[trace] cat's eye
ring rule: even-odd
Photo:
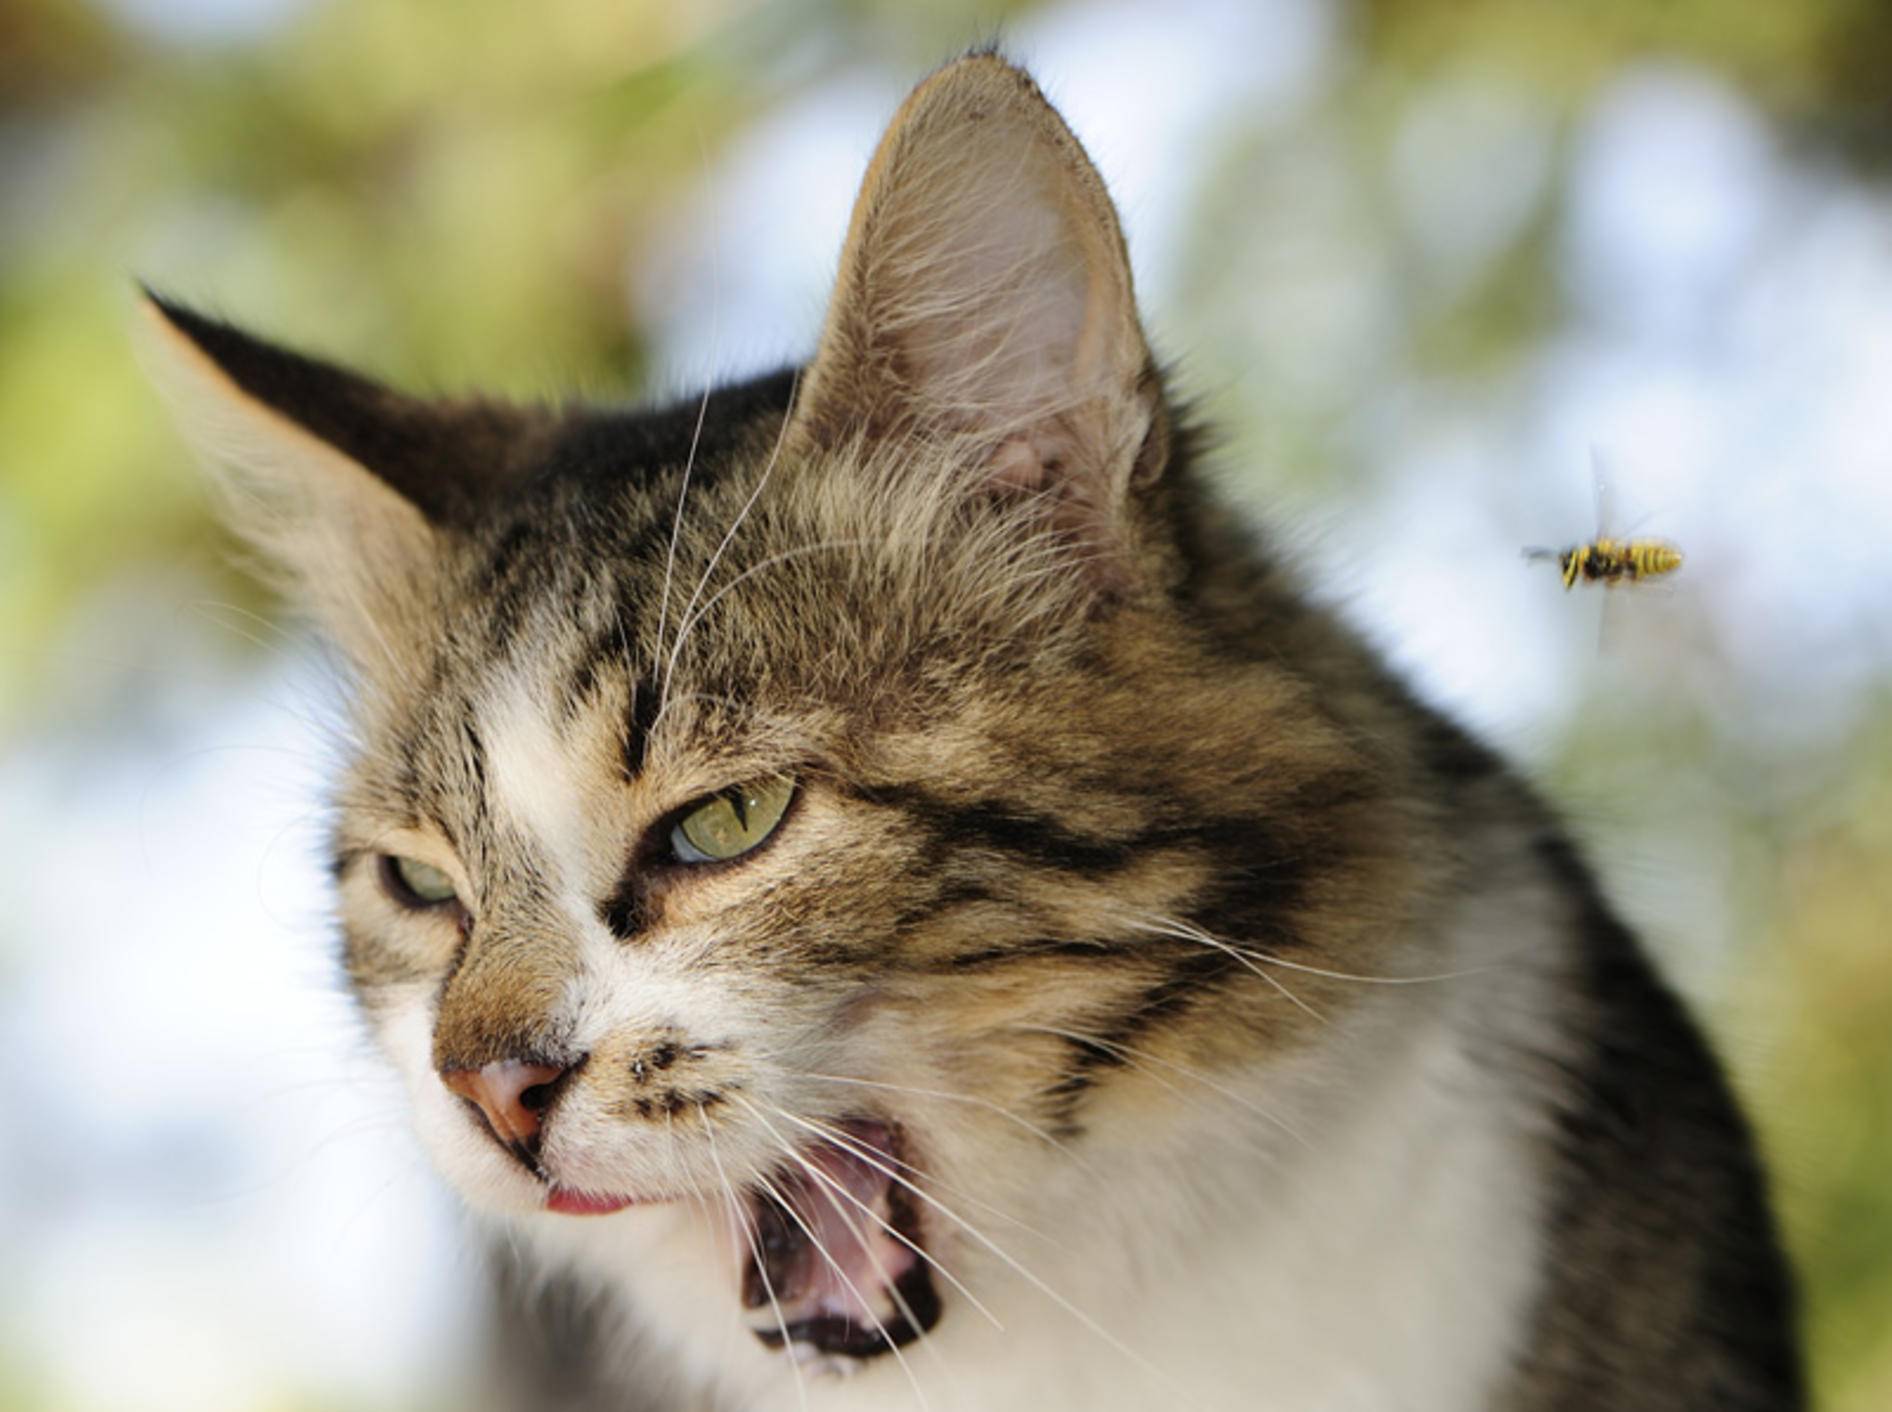
[[[670,833],[672,855],[683,863],[705,863],[734,859],[755,849],[775,831],[785,814],[794,794],[794,782],[782,776],[737,785],[697,802],[684,813]]]
[[[418,860],[384,854],[381,859],[382,883],[396,901],[407,907],[418,909],[439,907],[457,900],[457,892],[452,881],[444,871]]]

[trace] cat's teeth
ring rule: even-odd
[[[804,1369],[817,1375],[847,1378],[858,1372],[862,1366],[862,1360],[847,1356],[829,1353],[811,1344],[797,1341],[789,1346],[789,1353],[792,1360]]]

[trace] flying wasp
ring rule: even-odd
[[[1603,527],[1609,523],[1610,485],[1603,466],[1601,453],[1592,450],[1592,472],[1597,501],[1598,530],[1594,539],[1559,551],[1546,548],[1525,548],[1523,555],[1529,561],[1553,561],[1558,564],[1566,592],[1580,580],[1612,586],[1665,577],[1676,572],[1683,565],[1683,554],[1676,545],[1658,538],[1623,538],[1613,536]]]
[[[1621,539],[1599,536],[1595,540],[1559,551],[1543,548],[1528,548],[1522,552],[1528,561],[1550,560],[1558,563],[1566,591],[1579,581],[1615,585],[1662,577],[1674,573],[1683,564],[1683,555],[1675,545],[1660,539]]]

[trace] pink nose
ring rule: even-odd
[[[442,1082],[453,1092],[477,1106],[495,1136],[507,1146],[530,1151],[541,1128],[541,1117],[553,1098],[553,1086],[569,1069],[517,1060],[508,1060],[488,1064],[478,1069],[460,1068],[442,1070]]]

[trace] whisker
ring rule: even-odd
[[[902,1233],[828,1174],[821,1171],[783,1138],[780,1133],[755,1106],[739,1095],[732,1095],[747,1108],[783,1147],[790,1157],[815,1177],[856,1206],[890,1236],[934,1268],[999,1330],[1004,1332],[1004,1325],[962,1282],[936,1258]],[[904,1300],[888,1281],[890,1292],[903,1306],[902,1311],[917,1330],[919,1324],[905,1304]]]
[[[828,1188],[821,1193],[867,1257],[899,1312],[919,1337],[918,1341],[946,1377],[957,1381],[947,1368],[934,1340],[925,1338],[921,1322],[859,1227],[834,1197],[836,1192],[845,1197],[896,1239],[906,1244],[924,1260],[928,1257],[865,1204],[805,1157],[779,1133],[755,1107],[745,1101],[745,1105],[775,1140],[785,1154]],[[993,1317],[942,1266],[930,1261],[988,1317]],[[883,1326],[881,1335],[888,1339],[889,1351],[896,1351]]]
[[[1148,920],[1132,919],[1129,924],[1140,929],[1185,940],[1200,941],[1271,966],[1324,978],[1369,985],[1402,986],[1434,984],[1481,974],[1493,969],[1490,965],[1473,966],[1450,971],[1409,976],[1370,975],[1333,970],[1291,960],[1260,950],[1240,946],[1215,937],[1184,920],[1147,914]]]
[[[193,599],[183,606],[201,621],[241,638],[271,656],[286,657],[296,642],[295,636],[267,617],[233,603],[212,599]],[[238,624],[234,619],[245,619],[260,631],[253,631]]]
[[[1195,942],[1228,955],[1264,982],[1317,1023],[1326,1024],[1326,1017],[1293,993],[1281,980],[1264,970],[1240,948],[1193,928],[1184,932],[1170,931],[1161,928],[1145,926],[1144,930],[1150,930],[1182,940]]]
[[[1076,1164],[1097,1175],[1101,1175],[1086,1159],[1068,1144],[1046,1129],[989,1099],[979,1096],[864,1079],[804,1071],[804,1077],[818,1081],[860,1086],[962,1103],[988,1110],[1018,1126],[1053,1147]]]
[[[874,1152],[878,1158],[906,1170],[916,1179],[927,1181],[935,1188],[959,1199],[972,1208],[989,1215],[1063,1253],[1070,1253],[1068,1247],[1014,1215],[988,1203],[959,1187],[953,1185],[882,1149],[872,1147],[841,1128],[812,1119],[801,1119],[804,1124],[811,1125],[837,1143],[855,1143]]]
[[[405,1165],[404,1169],[391,1174],[364,1196],[347,1218],[342,1221],[332,1232],[328,1239],[338,1246],[344,1243],[371,1208],[378,1204],[388,1191],[401,1181],[415,1181],[418,1172],[424,1170],[421,1162],[412,1159]]]
[[[1303,1147],[1312,1147],[1307,1138],[1283,1118],[1255,1104],[1244,1096],[1196,1070],[1168,1059],[1084,1032],[1033,1024],[1020,1024],[1010,1028],[1023,1031],[1043,1033],[1081,1044],[1093,1045],[1108,1051],[1173,1070],[1184,1077],[1193,1080],[1281,1130]],[[1171,1092],[1181,1092],[1172,1085],[1163,1084]],[[1152,1080],[1162,1085],[1162,1081],[1151,1075]]]
[[[755,564],[744,569],[680,622],[676,647],[680,651],[688,636],[722,598],[753,576],[767,568],[805,555],[829,550],[860,547],[870,541],[858,538],[821,541],[796,547],[767,556]]]
[[[703,590],[728,546],[765,489],[779,460],[793,416],[799,377],[797,373],[773,448],[754,489],[737,514],[704,569],[682,615],[686,620],[694,610]],[[665,665],[662,693],[665,698],[683,644],[681,639],[672,647]]]
[[[865,1297],[832,1254],[794,1207],[766,1176],[757,1176],[757,1183],[784,1211],[808,1239],[811,1245],[860,1304],[886,1344],[886,1349],[895,1359],[905,1374],[922,1409],[930,1412],[930,1407],[913,1371],[883,1323],[873,1311]]]
[[[794,1373],[799,1404],[803,1412],[808,1408],[806,1387],[800,1365],[795,1359],[784,1313],[774,1290],[752,1226],[721,1163],[708,1114],[700,1101],[696,1106],[705,1131],[712,1162],[724,1191],[730,1214],[747,1243],[776,1318],[777,1325],[783,1341],[782,1350]]]
[[[713,1250],[721,1250],[715,1224],[714,1194],[705,1191],[693,1166],[680,1161],[678,1139],[675,1132],[673,1111],[667,1106],[664,1112],[666,1137],[672,1168],[683,1173],[689,1189],[688,1197],[710,1234]],[[750,1230],[725,1192],[723,1218],[731,1228],[747,1237]],[[739,1333],[753,1333],[739,1316],[727,1322],[723,1344],[725,1358]]]
[[[1107,1330],[1093,1318],[1051,1287],[969,1222],[862,1150],[863,1145],[850,1139],[848,1144],[862,1160],[905,1187],[917,1197],[943,1214],[1040,1292],[1110,1347],[1157,1380],[1174,1389],[1174,1380]],[[819,1132],[813,1125],[778,1107],[776,1113],[788,1121]]]
[[[706,386],[699,407],[684,468],[668,546],[660,599],[660,613],[654,641],[654,654],[662,653],[674,563],[691,476],[705,420],[711,388]],[[653,656],[652,671],[659,664]]]

